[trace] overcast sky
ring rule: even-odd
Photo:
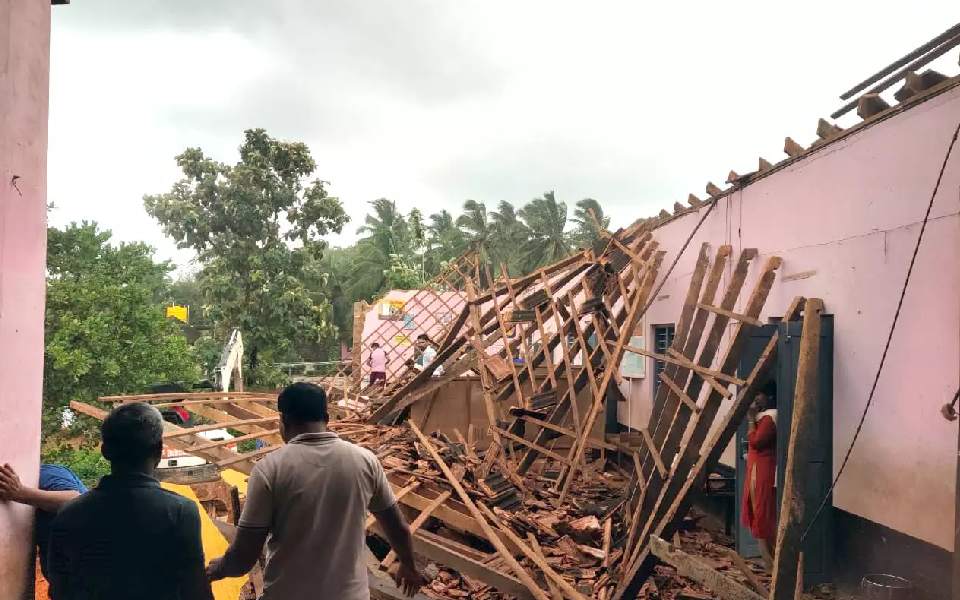
[[[957,1],[919,2],[889,11],[876,2],[594,2],[347,0],[76,0],[53,9],[49,149],[49,200],[56,204],[51,224],[95,219],[121,240],[144,240],[189,271],[190,254],[176,249],[142,208],[142,195],[167,191],[179,175],[173,156],[195,145],[219,160],[234,163],[244,128],[262,127],[275,137],[308,142],[318,165],[317,174],[343,202],[353,220],[332,244],[352,243],[371,199],[390,197],[404,212],[416,206],[426,214],[445,208],[456,213],[466,198],[484,201],[491,209],[502,199],[520,205],[550,189],[571,208],[581,197],[597,197],[619,227],[669,207],[692,191],[702,197],[707,180],[722,185],[728,171],[754,171],[758,155],[778,162],[785,135],[807,144],[815,138],[815,123],[841,105],[838,94],[960,20]],[[958,72],[956,51],[935,64],[950,76]]]

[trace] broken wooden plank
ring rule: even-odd
[[[496,428],[500,435],[527,447],[535,449],[541,454],[549,457],[569,465],[569,460],[564,456],[514,434],[502,429]]]
[[[656,536],[651,536],[650,545],[652,553],[661,560],[675,567],[679,575],[693,580],[703,585],[715,593],[723,600],[765,600],[765,598],[734,580],[722,574],[701,560],[682,551],[661,538]]]
[[[642,428],[640,431],[643,439],[648,449],[649,454],[655,460],[656,466],[662,477],[666,477],[668,473],[667,469],[656,447],[648,429]]]
[[[747,579],[753,589],[764,598],[769,598],[769,592],[746,562],[735,549],[717,546],[720,547]]]
[[[279,415],[272,417],[267,417],[251,419],[242,419],[196,426],[180,431],[172,431],[163,433],[163,439],[167,439],[186,436],[202,432],[245,425],[259,425],[273,423],[279,421]]]
[[[816,408],[818,393],[818,372],[820,347],[821,315],[824,308],[822,300],[810,297],[805,304],[789,438],[781,504],[770,598],[774,600],[793,600],[797,579],[796,567],[801,552],[802,534],[807,527],[810,515],[805,500],[804,488],[808,466],[808,458],[813,450]]]
[[[568,428],[553,424],[529,415],[522,415],[517,417],[524,421],[529,422],[543,428],[548,429],[569,437],[572,439],[577,437],[576,433]],[[598,448],[614,451],[618,450],[617,446],[600,440],[588,439],[588,445]]]
[[[546,560],[524,543],[522,539],[512,531],[509,527],[502,523],[492,510],[480,503],[479,507],[483,510],[486,515],[508,539],[521,549],[525,556],[535,564],[548,579],[552,581],[570,598],[577,600],[587,600],[549,565]]]
[[[504,593],[528,600],[535,598],[524,583],[500,569],[491,567],[475,557],[478,552],[471,548],[421,529],[412,536],[414,553],[447,566],[463,575],[477,579]],[[376,524],[374,531],[385,539],[385,535]]]
[[[702,308],[711,312],[758,327],[764,324],[759,319],[711,305],[699,302],[698,307]]]
[[[689,397],[683,389],[667,375],[665,371],[662,371],[658,376],[661,382],[665,384],[683,403],[687,405],[690,410],[696,413],[700,411],[699,407],[693,399]]]
[[[431,515],[433,511],[446,501],[451,495],[451,491],[445,491],[438,496],[423,510],[417,516],[414,521],[410,523],[409,527],[411,534],[415,534]],[[395,560],[397,556],[395,551],[391,549],[390,551],[380,564],[381,568],[388,569]]]
[[[539,600],[549,600],[548,596],[540,589],[531,577],[516,560],[490,525],[482,513],[442,458],[424,434],[413,423],[408,421],[408,426],[417,437],[446,477],[463,502],[484,531],[486,538],[497,550],[507,564],[514,572],[533,597]]]
[[[395,497],[398,502],[403,500],[406,496],[421,485],[421,482],[417,481],[412,481],[400,490],[395,491]],[[373,514],[369,514],[365,522],[365,530],[370,528],[376,521],[376,518]]]

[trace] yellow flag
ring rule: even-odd
[[[169,318],[174,318],[184,323],[188,323],[189,317],[189,307],[177,305],[173,305],[166,308],[165,316]]]

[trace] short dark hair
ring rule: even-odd
[[[372,348],[379,348],[380,346],[381,345],[377,342],[373,342],[371,345]]]
[[[102,451],[104,457],[112,463],[130,466],[137,466],[152,457],[158,457],[162,451],[163,427],[163,419],[160,412],[153,406],[143,403],[128,403],[113,409],[106,417],[101,425]]]
[[[278,409],[282,416],[289,421],[304,422],[329,421],[326,393],[323,388],[315,384],[304,382],[298,382],[288,386],[282,390],[278,397]]]
[[[416,339],[419,341],[419,340],[423,340],[429,342],[431,341],[429,337],[425,334],[419,334]]]
[[[768,406],[771,408],[777,408],[777,388],[775,380],[771,380],[762,386],[759,392],[765,395],[768,400]]]

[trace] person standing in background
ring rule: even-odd
[[[416,340],[414,352],[414,368],[418,371],[422,371],[436,358],[437,352],[429,337],[425,334],[419,334]],[[438,365],[431,376],[438,377],[443,374],[443,365]]]
[[[367,362],[371,370],[369,384],[374,385],[378,383],[382,386],[386,384],[386,377],[387,355],[384,349],[376,342],[371,344],[370,355]]]
[[[748,429],[748,448],[742,510],[742,522],[758,541],[763,559],[768,569],[772,568],[776,543],[777,528],[776,507],[777,435],[775,394],[770,388],[758,393],[748,413],[747,419]]]
[[[34,554],[38,552],[41,571],[44,578],[49,578],[47,563],[47,556],[52,522],[61,508],[88,490],[76,475],[65,466],[44,463],[40,466],[38,487],[34,488],[23,484],[16,472],[10,464],[3,464],[0,468],[0,501],[20,503],[34,507],[36,511],[34,527]],[[33,582],[35,558],[30,561],[30,573],[29,582]],[[33,586],[28,584],[28,597],[32,598]]]

